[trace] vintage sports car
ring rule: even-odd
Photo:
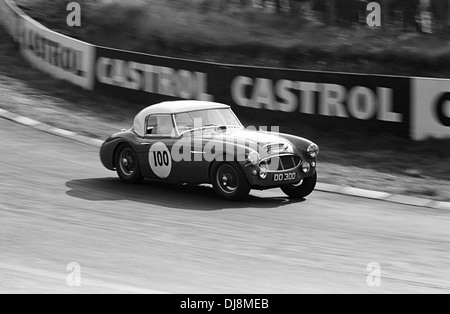
[[[181,183],[197,184],[210,183],[218,195],[225,199],[240,200],[246,197],[252,189],[260,189],[281,188],[284,193],[292,198],[304,198],[314,190],[317,179],[316,165],[319,149],[317,145],[306,139],[291,135],[245,128],[228,105],[213,102],[195,101],[173,101],[156,104],[141,111],[135,118],[132,128],[123,130],[107,139],[102,146],[100,152],[101,161],[107,169],[115,170],[122,181],[129,183],[139,183],[145,178]]]

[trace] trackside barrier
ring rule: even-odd
[[[165,100],[184,99],[210,100],[230,104],[241,113],[266,119],[265,125],[279,125],[288,119],[301,123],[305,122],[326,127],[351,126],[357,129],[386,130],[398,134],[406,135],[416,140],[422,140],[429,137],[450,138],[450,80],[310,71],[219,64],[159,56],[94,46],[51,31],[26,15],[10,0],[0,0],[0,20],[11,37],[19,43],[22,54],[34,66],[55,77],[67,80],[82,87],[120,95],[141,103],[150,104]]]
[[[437,138],[446,138],[450,137],[450,80],[425,78],[412,78],[412,98],[411,109],[412,113],[411,138],[415,140],[423,140],[430,137]]]
[[[231,104],[239,112],[267,119],[266,127],[290,119],[329,126],[345,126],[351,124],[360,128],[385,129],[400,134],[408,134],[410,125],[409,121],[410,86],[408,77],[396,77],[317,72],[295,70],[228,65],[201,62],[150,55],[99,47],[97,47],[95,65],[95,90],[111,93],[117,93],[143,103],[152,103],[156,101],[175,99],[187,99],[210,100]]]
[[[93,65],[95,50],[94,46],[55,32],[50,30],[26,15],[12,1],[6,0],[0,0],[1,21],[8,33],[14,40],[20,44],[20,50],[24,58],[28,60],[30,64],[42,71],[47,73],[58,79],[63,79],[86,89],[93,89]]]
[[[8,34],[15,42],[19,42],[20,33],[22,17],[24,14],[15,4],[14,2],[7,0],[0,0],[0,20],[3,26]]]

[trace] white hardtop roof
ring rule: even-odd
[[[178,101],[171,101],[159,103],[148,107],[141,111],[138,115],[145,116],[152,114],[173,114],[194,111],[212,109],[225,109],[230,107],[230,106],[223,104],[212,102],[205,101],[185,100]]]
[[[160,103],[147,107],[137,114],[134,120],[134,125],[133,127],[135,132],[140,135],[143,136],[145,132],[144,130],[145,126],[145,120],[149,115],[156,114],[174,114],[194,111],[214,109],[226,109],[231,107],[225,104],[218,103],[206,101],[188,100],[180,100],[178,101],[169,101]]]

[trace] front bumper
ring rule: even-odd
[[[245,168],[245,171],[248,181],[252,188],[257,189],[267,189],[280,187],[293,184],[297,184],[306,178],[311,177],[315,174],[316,170],[316,166],[311,166],[308,172],[304,172],[302,168],[303,163],[292,169],[283,171],[271,171],[267,172],[267,176],[263,179],[260,175],[260,168],[257,166],[249,166]]]

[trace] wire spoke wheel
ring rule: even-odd
[[[121,171],[126,175],[128,176],[132,176],[135,172],[137,168],[136,155],[131,149],[127,148],[123,150],[122,151],[119,158]]]
[[[246,176],[240,164],[236,162],[224,162],[222,163],[217,163],[212,167],[211,176],[211,181],[213,185],[214,190],[220,197],[224,199],[238,201],[243,199],[248,196],[251,188],[249,184]]]
[[[115,162],[117,172],[121,180],[127,183],[131,183],[133,184],[138,183],[143,180],[141,173],[140,164],[138,158],[138,156],[132,148],[126,144],[122,144],[118,149],[116,153]]]
[[[238,175],[236,171],[231,165],[225,164],[218,169],[216,177],[218,184],[222,190],[226,193],[232,193],[236,191],[238,187],[239,181]]]
[[[300,199],[305,197],[309,195],[314,191],[317,181],[317,173],[315,173],[312,177],[306,178],[299,182],[299,183],[286,186],[281,188],[284,193],[291,198]]]

